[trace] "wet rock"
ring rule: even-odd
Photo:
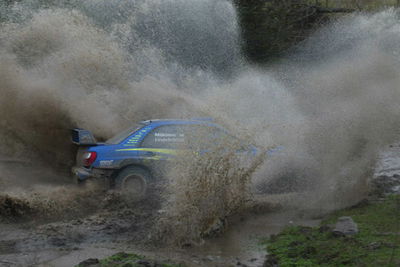
[[[354,235],[358,233],[358,225],[354,222],[352,218],[347,216],[344,216],[339,218],[332,232],[333,232],[334,235],[339,236],[345,236]]]
[[[96,258],[92,258],[85,260],[78,264],[79,267],[94,266],[100,263],[100,261]]]

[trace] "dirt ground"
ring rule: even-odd
[[[259,205],[255,209],[230,220],[227,232],[221,236],[209,239],[198,246],[182,248],[166,248],[154,242],[152,237],[153,227],[161,211],[158,201],[144,201],[128,205],[122,200],[115,200],[113,195],[103,194],[103,201],[99,203],[99,208],[86,215],[81,214],[75,217],[70,215],[60,219],[49,216],[44,219],[33,214],[28,214],[25,218],[4,219],[0,226],[0,266],[72,266],[88,258],[102,258],[120,251],[132,252],[158,259],[171,260],[184,263],[189,266],[225,266],[241,264],[248,266],[262,266],[265,259],[265,251],[258,247],[257,240],[279,232],[287,224],[317,225],[319,221],[302,218],[295,210],[287,210],[283,211],[278,208],[274,208],[275,212],[271,212],[270,203],[282,202],[282,196],[268,199],[264,208]]]
[[[118,195],[101,190],[92,190],[87,196],[78,190],[76,185],[66,186],[68,177],[55,183],[46,191],[41,187],[21,183],[5,190],[12,182],[3,179],[3,192],[0,199],[0,266],[72,266],[88,258],[103,258],[121,251],[137,253],[153,258],[185,263],[189,266],[233,266],[243,264],[243,266],[262,266],[265,260],[265,251],[257,244],[260,239],[280,232],[282,228],[288,225],[297,225],[316,226],[320,220],[311,212],[303,212],[296,207],[291,199],[300,195],[286,194],[270,196],[257,196],[253,207],[248,211],[229,220],[227,230],[223,235],[207,239],[202,245],[180,248],[166,248],[154,241],[152,237],[155,224],[159,215],[162,211],[159,201],[145,201],[134,203],[120,199]],[[400,169],[399,147],[395,146],[384,152],[376,170],[376,175],[381,181],[383,176],[393,177]],[[41,196],[51,196],[46,200],[47,206],[43,208],[24,201],[24,197],[35,192],[38,188],[42,190]],[[66,201],[72,203],[70,208],[62,207],[66,214],[54,213],[48,208]],[[10,174],[8,167],[15,166],[15,162],[2,163],[2,174]],[[15,209],[14,216],[4,216],[6,210],[10,213],[10,206]],[[70,194],[70,198],[63,198],[60,194]],[[20,167],[19,172],[27,173]],[[52,172],[45,174],[51,177]]]

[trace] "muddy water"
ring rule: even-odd
[[[133,215],[126,215],[114,213],[99,213],[80,220],[61,221],[52,223],[0,224],[0,266],[23,266],[29,264],[35,264],[39,266],[72,266],[88,258],[103,258],[121,251],[138,253],[151,257],[185,263],[189,266],[234,266],[240,263],[250,266],[262,266],[265,259],[266,253],[259,243],[261,239],[277,233],[284,227],[288,225],[298,225],[315,226],[320,221],[311,219],[299,214],[297,210],[283,210],[264,212],[250,212],[236,218],[229,223],[228,231],[219,237],[206,240],[203,245],[182,249],[154,249],[146,247],[141,241],[145,238],[146,229],[151,227],[151,221],[154,216],[142,214],[136,209],[132,209]],[[274,197],[263,197],[262,201],[281,203],[289,196],[276,196]]]
[[[155,250],[145,246],[140,241],[146,238],[146,229],[151,228],[151,222],[154,218],[154,214],[148,214],[151,207],[136,208],[115,213],[101,211],[96,214],[81,219],[44,223],[35,222],[25,223],[0,223],[0,266],[25,266],[29,264],[35,264],[39,266],[72,266],[88,258],[102,258],[121,251],[139,253],[153,258],[168,259],[185,263],[189,266],[234,266],[240,263],[250,266],[262,266],[266,253],[260,244],[260,239],[268,237],[279,232],[287,225],[295,225],[316,226],[319,222],[312,212],[302,211],[299,207],[293,206],[293,198],[302,199],[302,194],[269,195],[256,197],[258,203],[266,203],[273,208],[249,212],[237,217],[228,224],[228,230],[220,237],[207,239],[203,245],[184,249],[159,249]],[[395,145],[382,152],[375,172],[375,176],[400,173],[400,147]]]
[[[385,175],[390,176],[400,173],[400,144],[398,143],[393,145],[392,145],[380,154],[379,159],[380,159],[377,165],[375,173],[375,176]]]
[[[255,215],[245,218],[239,223],[227,231],[222,237],[206,241],[202,247],[194,249],[195,253],[204,257],[212,262],[217,266],[225,266],[230,263],[234,265],[240,262],[248,266],[262,266],[265,260],[266,252],[260,243],[262,239],[270,237],[271,235],[279,233],[285,226],[292,225],[315,226],[319,224],[319,220],[313,219],[299,218],[299,214],[295,211],[282,211],[277,213]]]
[[[16,243],[20,240],[32,236],[27,229],[22,229],[14,226],[6,225],[0,225],[1,229],[0,256],[0,266],[22,266],[33,263],[39,266],[72,266],[88,258],[103,258],[122,251],[139,253],[150,257],[164,259],[170,259],[178,262],[182,262],[190,266],[228,266],[240,263],[250,266],[262,266],[264,262],[266,254],[259,243],[260,239],[278,233],[285,225],[301,225],[314,226],[318,224],[318,220],[299,219],[294,212],[281,212],[272,214],[255,216],[246,219],[239,224],[233,227],[221,237],[208,240],[201,246],[193,248],[172,250],[162,249],[155,252],[135,247],[135,245],[125,242],[108,242],[75,244],[74,246],[51,246],[44,244],[34,247],[34,238],[27,243],[31,243],[32,247],[25,246],[26,251],[21,251],[21,248]]]

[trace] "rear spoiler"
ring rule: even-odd
[[[77,145],[81,146],[92,145],[96,145],[97,143],[97,142],[93,135],[90,131],[82,129],[76,128],[71,131],[72,138],[72,142]]]

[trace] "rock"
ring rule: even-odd
[[[96,258],[92,258],[85,260],[78,264],[79,267],[83,267],[96,265],[100,263],[98,259]]]
[[[358,227],[351,217],[344,216],[339,218],[332,232],[337,236],[343,236],[354,235],[358,233]]]

